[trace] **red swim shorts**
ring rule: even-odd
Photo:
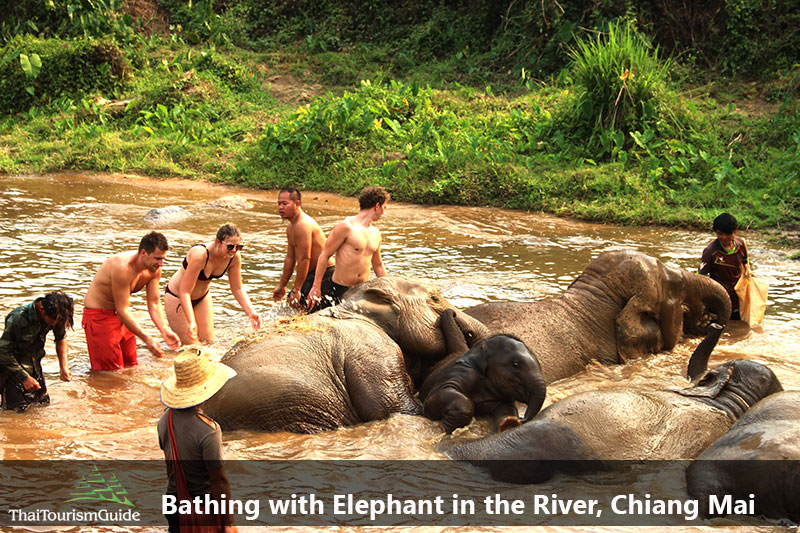
[[[138,364],[136,348],[136,337],[122,322],[113,309],[96,309],[84,308],[82,324],[86,337],[89,356],[92,370],[115,370]]]

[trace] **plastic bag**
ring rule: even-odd
[[[754,276],[748,267],[745,267],[739,280],[736,284],[734,288],[739,300],[739,308],[741,320],[745,322],[751,327],[759,325],[763,319],[767,305],[768,285],[766,282]]]

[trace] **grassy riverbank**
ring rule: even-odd
[[[382,184],[400,201],[494,206],[539,211],[599,221],[707,227],[718,212],[730,209],[745,227],[786,229],[800,226],[800,69],[794,57],[779,63],[759,80],[723,74],[724,68],[698,70],[698,60],[685,54],[669,62],[630,22],[607,25],[601,37],[576,29],[559,49],[551,49],[552,40],[538,45],[539,63],[500,64],[502,42],[479,52],[479,42],[458,42],[459,30],[432,28],[428,19],[382,41],[344,42],[330,29],[297,30],[284,38],[254,40],[252,27],[237,22],[235,9],[194,12],[176,2],[162,1],[185,26],[146,33],[122,15],[112,16],[115,1],[103,0],[110,8],[96,24],[110,24],[101,40],[79,35],[48,35],[40,28],[37,38],[4,25],[0,66],[5,82],[0,100],[0,172],[9,174],[88,170],[216,180],[262,188],[293,186],[352,195],[368,184]],[[76,81],[72,62],[77,56],[85,67]],[[228,2],[243,9],[247,2]]]

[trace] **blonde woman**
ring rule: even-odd
[[[183,261],[182,266],[171,278],[167,284],[165,292],[165,305],[167,318],[170,326],[184,344],[214,341],[213,303],[209,290],[211,281],[222,277],[227,273],[231,291],[248,317],[254,330],[261,327],[261,318],[253,309],[248,296],[242,285],[240,252],[243,247],[239,230],[233,224],[226,224],[219,228],[215,240],[211,243],[194,245],[189,251]]]

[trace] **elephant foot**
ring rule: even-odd
[[[518,417],[507,417],[502,420],[498,426],[498,432],[506,431],[522,425],[522,420]]]

